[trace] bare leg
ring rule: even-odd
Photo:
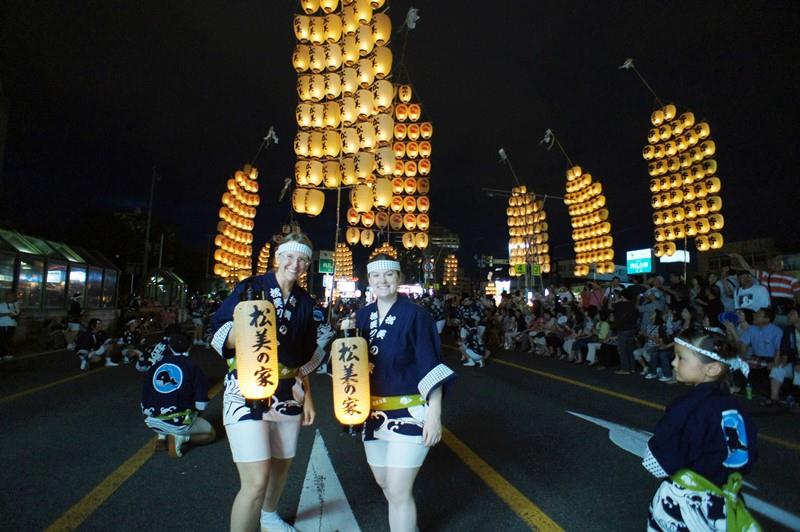
[[[263,500],[263,504],[262,509],[267,512],[274,512],[277,510],[278,502],[283,491],[288,477],[288,471],[293,459],[284,459],[272,458],[267,487],[265,496]]]
[[[241,487],[235,498],[231,513],[231,532],[253,532],[259,526],[260,508],[264,500],[267,488],[270,461],[235,463],[240,477]]]
[[[391,532],[415,532],[417,518],[416,507],[412,492],[414,481],[420,468],[387,468],[370,466],[376,481],[382,489],[388,504],[389,523]]]

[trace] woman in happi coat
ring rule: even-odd
[[[278,266],[276,271],[246,279],[237,285],[215,314],[212,322],[213,336],[212,347],[228,361],[229,370],[226,376],[223,403],[223,419],[232,453],[240,478],[241,485],[234,501],[231,513],[231,530],[252,532],[260,521],[262,529],[291,532],[296,530],[277,515],[277,507],[296,448],[300,426],[311,426],[316,415],[307,376],[322,362],[320,353],[315,354],[316,342],[316,326],[313,316],[313,302],[307,292],[297,285],[297,281],[309,266],[312,255],[312,244],[304,234],[290,233],[277,249]],[[233,312],[236,305],[253,294],[260,294],[274,304],[277,316],[279,384],[270,404],[247,402],[240,391],[235,363],[235,340],[233,332]]]
[[[442,434],[441,415],[443,386],[455,378],[454,372],[441,362],[439,334],[429,313],[397,292],[402,276],[399,262],[387,255],[380,254],[367,265],[369,286],[378,300],[356,312],[356,324],[359,331],[369,341],[371,411],[364,427],[363,439],[368,463],[388,502],[391,532],[413,532],[416,528],[416,507],[412,492],[416,476],[430,448],[440,441]]]
[[[729,372],[740,369],[746,377],[750,366],[738,356],[738,349],[718,330],[696,327],[675,337],[675,357],[672,363],[678,381],[693,387],[691,392],[669,405],[649,442],[642,465],[655,476],[664,479],[651,501],[647,531],[756,531],[761,530],[747,511],[738,493],[742,483],[741,473],[745,472],[758,460],[756,427],[729,392],[726,383]]]

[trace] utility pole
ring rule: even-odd
[[[147,283],[148,265],[150,246],[150,236],[151,226],[152,210],[155,184],[157,177],[155,166],[154,166],[152,171],[151,182],[148,206],[148,211],[146,225],[144,249],[142,265],[142,275],[140,285],[140,297],[144,297],[145,288]]]

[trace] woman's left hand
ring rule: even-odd
[[[302,426],[308,426],[312,425],[315,419],[316,412],[312,398],[309,392],[307,391],[303,401]]]
[[[429,407],[425,417],[423,428],[423,443],[425,447],[432,447],[438,443],[442,437],[442,426],[440,413],[434,409]]]

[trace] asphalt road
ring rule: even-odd
[[[483,369],[461,367],[456,351],[445,349],[445,360],[460,376],[445,398],[443,421],[447,431],[443,442],[431,450],[415,485],[420,527],[423,531],[589,530],[639,531],[644,529],[648,503],[659,482],[640,466],[640,459],[610,441],[608,429],[569,413],[577,413],[638,430],[652,431],[661,414],[659,408],[688,390],[680,385],[672,386],[519,353],[498,353]],[[149,530],[226,531],[230,506],[239,484],[221,423],[221,394],[214,396],[207,416],[218,429],[219,441],[209,446],[192,448],[179,461],[152,451],[152,433],[144,426],[138,405],[143,377],[132,367],[100,368],[80,373],[75,355],[64,351],[24,359],[0,368],[0,530]],[[314,374],[311,381],[319,418],[314,427],[302,430],[298,452],[279,511],[290,523],[295,517],[314,439],[318,431],[361,531],[388,531],[385,501],[371,478],[359,438],[346,434],[332,416],[330,377]],[[800,490],[796,489],[800,462],[800,418],[789,413],[756,411],[752,411],[760,430],[761,461],[747,479],[754,487],[745,491],[777,507],[800,515]],[[193,354],[205,370],[212,386],[221,380],[225,365],[211,350],[194,348]],[[757,514],[768,531],[787,529]]]

